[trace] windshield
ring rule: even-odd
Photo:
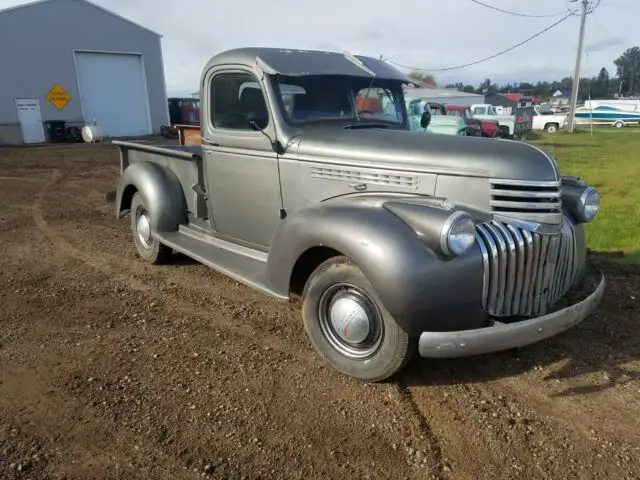
[[[300,124],[331,120],[356,121],[370,120],[401,125],[404,121],[401,84],[397,82],[344,76],[278,76],[274,80],[280,93],[287,119],[291,124]]]

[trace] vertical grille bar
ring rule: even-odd
[[[513,297],[516,280],[517,255],[516,257],[516,243],[506,227],[502,224],[494,221],[493,225],[504,239],[505,243],[505,254],[506,258],[504,298],[503,309],[503,313],[506,315],[512,315],[513,303],[514,298]]]
[[[480,248],[483,260],[483,287],[482,308],[486,310],[488,309],[488,303],[491,268],[490,255],[484,242],[479,238],[475,238]]]
[[[560,298],[564,290],[566,282],[566,274],[568,267],[568,262],[570,258],[568,254],[569,250],[569,244],[568,231],[569,227],[564,223],[561,234],[563,236],[561,237],[562,241],[560,247],[558,258],[557,274],[554,278],[552,289],[552,298],[551,303],[557,302]]]
[[[512,314],[515,315],[519,314],[522,303],[522,295],[524,286],[525,276],[517,273],[525,271],[525,255],[526,257],[525,245],[523,237],[519,230],[510,225],[505,226],[514,238],[516,243],[515,248],[516,259],[515,272],[515,284],[513,296]]]
[[[489,278],[488,288],[482,290],[487,292],[487,299],[484,301],[487,305],[487,311],[492,312],[496,311],[498,290],[498,269],[499,250],[497,246],[493,240],[491,235],[483,225],[478,225],[477,229],[480,235],[477,239],[479,243],[485,243],[489,254],[489,272],[485,270],[484,277],[485,279]]]
[[[498,230],[490,223],[486,223],[485,227],[489,232],[497,246],[498,253],[497,260],[498,286],[497,284],[496,312],[500,315],[504,315],[504,310],[503,310],[505,298],[505,293],[507,269],[506,242],[501,236]]]
[[[536,267],[536,279],[534,291],[534,311],[542,314],[546,313],[546,305],[543,307],[541,300],[544,279],[545,269],[544,269],[546,257],[548,253],[549,243],[549,236],[545,235],[533,234],[540,242],[540,252]]]
[[[560,233],[553,235],[544,235],[528,231],[514,225],[493,220],[476,226],[477,233],[476,240],[480,247],[484,264],[482,308],[492,315],[497,316],[542,315],[566,293],[573,283],[577,268],[575,232],[569,220],[565,218]]]
[[[524,240],[525,250],[525,263],[522,293],[521,306],[520,313],[524,315],[530,315],[531,310],[530,291],[533,280],[534,250],[533,237],[529,231],[523,230],[522,235]]]

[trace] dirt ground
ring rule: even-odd
[[[313,350],[304,332],[297,305],[278,303],[181,256],[169,266],[147,266],[135,257],[127,218],[117,221],[104,194],[113,189],[119,173],[117,150],[104,144],[0,148],[0,479],[189,479],[193,478],[248,479],[368,478],[375,479],[640,478],[640,270],[622,269],[601,254],[593,259],[607,275],[608,289],[598,312],[572,331],[524,349],[469,359],[438,361],[416,358],[395,381],[369,386],[331,371]]]

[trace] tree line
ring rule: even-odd
[[[580,78],[579,96],[583,98],[602,98],[613,97],[617,95],[630,96],[640,95],[640,47],[630,47],[612,63],[617,67],[613,78],[604,66],[596,76]],[[517,93],[524,90],[531,92],[533,96],[537,96],[547,99],[558,90],[568,91],[572,89],[573,77],[565,77],[558,81],[547,81],[511,83],[500,85],[494,83],[488,78],[479,85],[475,86],[459,82],[446,84],[444,88],[455,88],[460,91],[479,94],[488,95],[499,93]],[[424,85],[436,85],[436,80],[433,75],[418,71],[413,71],[408,74],[411,78]]]

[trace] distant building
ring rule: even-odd
[[[437,89],[439,88],[408,88],[403,92],[406,99],[420,99],[428,102],[446,104],[450,105],[467,107],[477,103],[483,103],[484,99],[482,95],[458,91],[457,89],[449,88]]]
[[[526,107],[542,103],[542,98],[533,96],[531,91],[524,91],[520,93],[499,93],[485,96],[485,103],[495,106],[503,107],[506,114],[513,113],[517,108]]]
[[[421,88],[435,89],[436,85],[432,83],[425,79],[411,79],[415,82],[420,85],[419,87],[413,84],[404,85],[406,89],[416,89],[414,88],[423,89]]]
[[[0,144],[41,143],[64,131],[63,126],[81,126],[95,121],[107,136],[139,136],[159,132],[161,126],[168,124],[169,118],[160,35],[86,0],[41,0],[0,11]],[[55,124],[50,121],[66,122]]]
[[[561,107],[570,105],[571,92],[567,90],[558,90],[553,93],[549,102],[552,107]]]

